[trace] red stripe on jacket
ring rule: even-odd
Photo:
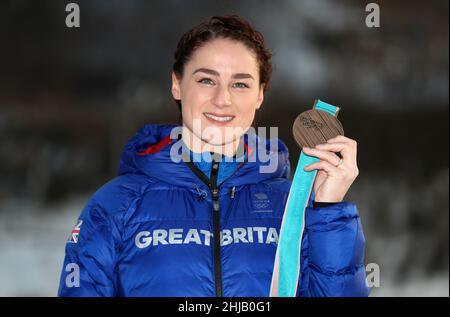
[[[153,154],[158,152],[164,147],[172,142],[172,140],[169,135],[164,138],[159,142],[155,144],[149,146],[145,151],[135,153],[138,155],[146,155]]]

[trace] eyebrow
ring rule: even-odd
[[[215,76],[220,77],[220,74],[216,71],[211,69],[205,68],[199,68],[193,72],[193,75],[198,72],[201,72],[209,74]],[[232,75],[232,78],[239,79],[245,79],[249,78],[254,80],[254,78],[251,74],[245,73],[236,73]]]

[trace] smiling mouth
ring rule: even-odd
[[[226,123],[231,121],[236,117],[232,115],[219,115],[205,112],[205,113],[202,114],[206,115],[204,116],[211,120],[220,123]]]

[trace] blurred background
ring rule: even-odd
[[[225,1],[169,0],[155,1],[85,0],[73,1],[80,6],[80,28],[67,28],[65,6],[72,1],[2,1],[0,24],[1,42],[0,73],[0,296],[55,296],[63,263],[65,242],[85,203],[97,188],[115,176],[120,153],[125,142],[145,123],[178,122],[178,111],[170,93],[170,76],[175,46],[182,34],[211,15],[235,13],[249,20],[265,37],[273,56],[274,70],[270,88],[256,120],[258,126],[278,126],[280,136],[289,146],[291,163],[294,171],[299,152],[291,134],[292,123],[299,113],[312,107],[314,99],[318,98],[343,108],[339,116],[347,135],[359,142],[358,162],[360,174],[345,199],[358,204],[367,242],[366,263],[377,263],[380,268],[380,287],[373,289],[371,296],[449,296],[449,5],[449,1],[375,1],[380,7],[380,28],[368,28],[365,23],[367,1],[346,0],[272,1],[263,0]]]

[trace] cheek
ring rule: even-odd
[[[188,89],[186,93],[182,95],[183,115],[189,116],[191,119],[197,115],[200,110],[200,106],[202,102],[198,95],[195,91],[189,90]]]
[[[197,85],[192,85],[186,89],[185,92],[184,99],[193,105],[194,107],[202,104],[206,101],[210,99],[212,95],[212,89],[207,89],[200,87]]]
[[[243,129],[246,129],[251,126],[254,118],[254,111],[247,109],[246,110],[239,114],[239,118],[238,121],[235,122],[234,125]]]
[[[245,120],[245,124],[246,126],[250,126],[251,125],[254,118],[255,113],[252,109],[251,111],[248,111],[244,119]]]
[[[255,102],[253,98],[246,98],[249,100],[245,100],[239,110],[240,116],[245,120],[251,120],[253,117],[256,110],[256,106]]]

